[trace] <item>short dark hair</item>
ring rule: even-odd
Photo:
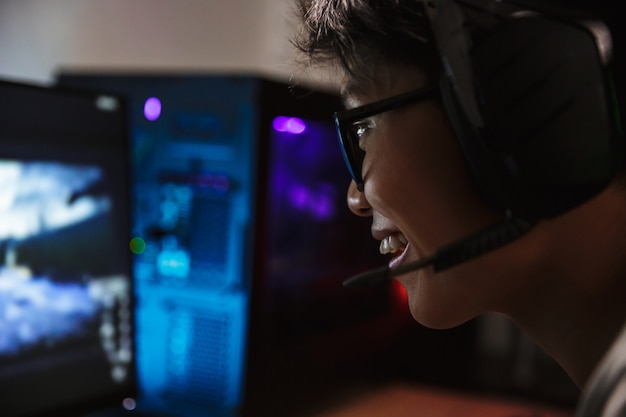
[[[431,76],[439,69],[440,61],[428,18],[420,0],[297,0],[299,16],[302,22],[302,29],[292,40],[297,49],[311,62],[337,65],[351,81],[365,81],[374,77],[375,64],[380,63],[404,64],[418,67]]]
[[[430,75],[439,70],[440,61],[428,17],[424,9],[423,1],[417,0],[295,0],[299,19],[302,23],[300,32],[296,33],[292,39],[293,43],[308,63],[323,64],[337,64],[352,81],[367,80],[373,77],[376,63],[401,63],[420,67]],[[615,74],[620,76],[625,67],[622,56],[622,42],[621,15],[614,12],[613,0],[538,0],[537,4],[549,3],[591,11],[607,21],[614,36],[614,42],[618,50]]]

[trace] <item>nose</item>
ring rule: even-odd
[[[355,214],[359,216],[366,217],[372,215],[372,209],[364,194],[358,190],[355,182],[351,181],[348,189],[347,196],[347,203],[350,210]]]

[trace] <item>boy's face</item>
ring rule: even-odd
[[[439,99],[416,102],[372,117],[365,121],[367,128],[360,145],[365,152],[362,170],[365,185],[361,194],[352,182],[348,192],[348,205],[355,214],[372,217],[372,233],[374,238],[381,241],[381,253],[396,249],[389,264],[392,268],[433,254],[440,248],[500,220],[503,215],[488,206],[478,194],[451,126]],[[411,313],[417,321],[429,327],[444,328],[460,324],[486,311],[500,311],[507,307],[500,303],[515,302],[516,286],[523,283],[524,271],[520,268],[512,272],[510,262],[516,258],[511,253],[512,244],[472,261],[436,274],[429,268],[396,277],[407,290]],[[376,84],[345,95],[347,107],[355,107],[427,85],[427,78],[416,69],[403,68],[379,72]]]

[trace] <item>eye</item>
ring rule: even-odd
[[[365,134],[369,128],[369,126],[365,124],[361,123],[360,124],[354,126],[355,134],[355,136],[360,140]]]
[[[363,142],[366,138],[368,133],[375,127],[371,120],[361,120],[352,124],[352,130],[354,135],[354,139],[358,141],[359,147],[363,148]]]

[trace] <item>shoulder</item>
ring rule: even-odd
[[[626,325],[612,346],[596,369],[585,389],[577,410],[576,417],[621,417],[626,416]]]

